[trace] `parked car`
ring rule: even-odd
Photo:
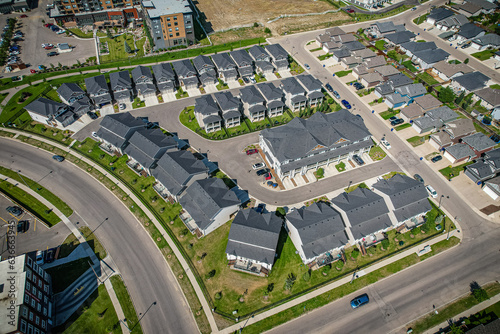
[[[360,166],[364,164],[364,162],[361,157],[360,157],[357,155],[353,155],[353,157],[352,157],[355,162],[359,165],[360,165]]]
[[[19,221],[17,225],[17,232],[20,233],[26,233],[28,231],[29,227],[29,221],[25,220],[21,220],[23,221]]]
[[[355,309],[369,303],[369,298],[367,294],[363,294],[363,295],[357,297],[352,300],[351,300],[350,304],[353,309]]]
[[[262,162],[260,163],[255,164],[251,167],[255,170],[265,167],[266,167],[266,164]]]
[[[258,149],[250,149],[246,151],[246,155],[252,155],[258,153]]]
[[[349,13],[354,13],[354,10],[350,8],[349,8],[345,10]]]
[[[6,208],[6,211],[14,216],[18,217],[23,214],[23,209],[17,206],[10,206]]]
[[[472,44],[468,43],[463,45],[462,44],[461,49],[465,49],[471,46],[471,45]]]
[[[442,160],[442,156],[440,155],[438,155],[434,157],[430,160],[434,163],[435,163],[441,160]]]
[[[264,207],[265,209],[265,204],[263,203],[259,203],[261,204],[258,204],[256,211],[256,212],[261,213],[263,213]]]
[[[60,55],[58,53],[53,51],[54,52],[51,52],[47,53],[47,56],[50,57]]]
[[[21,18],[25,18],[29,17],[25,14],[24,14],[19,17]]]
[[[436,191],[431,185],[427,185],[426,188],[426,189],[432,198],[437,198],[437,196],[438,196]]]
[[[391,126],[394,126],[404,123],[404,120],[399,118],[390,122]]]
[[[39,266],[40,265],[44,264],[44,251],[39,250],[38,252],[37,250],[36,257],[36,262]]]
[[[351,106],[347,100],[343,100],[341,101],[345,108],[347,109],[351,109]]]
[[[51,23],[47,23],[46,22],[45,27],[49,28],[50,27],[54,25]]]
[[[272,181],[267,181],[266,185],[267,184],[268,187],[269,185],[270,187],[275,183]]]
[[[391,121],[393,121],[398,119],[398,117],[397,116],[393,116],[388,119]]]
[[[67,31],[63,29],[56,32],[58,34],[62,34],[66,32]]]
[[[60,161],[58,162],[62,162],[66,159],[62,156],[58,155],[54,155],[52,158],[55,160]]]
[[[326,89],[330,92],[333,92],[333,90],[332,86],[328,83],[325,85]]]
[[[357,89],[355,90],[359,90],[365,88],[365,86],[360,83],[356,82],[352,85]]]
[[[255,84],[256,82],[255,78],[254,77],[250,77],[249,79],[251,83]]]
[[[33,69],[30,69],[30,73],[33,74],[37,73],[37,71]]]
[[[270,173],[266,173],[264,176],[265,180],[271,180],[272,178],[272,174]]]
[[[310,70],[310,66],[306,63],[305,62],[304,67],[308,70]]]
[[[424,180],[423,179],[419,174],[415,174],[414,177],[414,179],[420,182],[420,183],[424,184]]]
[[[87,114],[88,114],[90,118],[94,120],[98,118],[98,115],[96,113],[92,112],[88,112]]]
[[[119,105],[119,109],[122,110],[126,109],[126,104],[124,103],[120,103]]]
[[[384,138],[382,138],[381,141],[382,145],[386,147],[388,149],[392,148],[391,147],[390,143]]]
[[[52,249],[47,250],[45,257],[45,261],[46,263],[50,263],[54,261],[55,253],[56,249],[54,248],[50,248]]]
[[[334,90],[333,93],[334,97],[338,99],[340,99],[341,98],[339,93],[338,92]]]
[[[97,139],[99,139],[99,137],[95,131],[91,133],[91,136]]]
[[[40,45],[44,48],[49,46],[50,47],[54,47],[54,45],[50,43],[43,43]]]
[[[270,172],[271,171],[267,168],[263,168],[264,169],[257,170],[256,173],[258,176],[261,176]]]
[[[50,50],[54,48],[54,46],[50,45],[46,46],[43,48],[46,50]]]
[[[249,77],[243,77],[244,84],[245,83],[249,83],[250,82],[248,78]]]

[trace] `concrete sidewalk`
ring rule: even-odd
[[[487,308],[492,305],[500,301],[500,294],[498,294],[493,297],[481,303],[476,305],[469,309],[453,317],[452,320],[457,321],[463,318],[468,317]],[[424,334],[432,334],[440,332],[445,328],[449,326],[449,322],[444,322],[432,328],[431,328],[424,332]]]

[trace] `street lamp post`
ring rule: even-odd
[[[441,206],[441,202],[442,200],[445,196],[446,195],[441,195],[439,202],[439,204],[438,208],[442,207]],[[447,199],[449,199],[449,196],[446,196]]]

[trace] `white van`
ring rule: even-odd
[[[431,185],[427,185],[426,188],[428,192],[432,198],[437,198],[438,195],[436,191]]]

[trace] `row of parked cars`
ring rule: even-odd
[[[54,261],[55,259],[55,255],[57,248],[52,248],[45,251],[41,250],[37,251],[36,256],[36,262],[38,265],[42,265],[45,263],[50,263]]]
[[[328,91],[332,93],[332,94],[336,99],[341,100],[342,105],[348,110],[352,108],[350,104],[347,100],[341,98],[340,94],[335,90],[333,88],[328,82],[325,86],[325,87]]]

